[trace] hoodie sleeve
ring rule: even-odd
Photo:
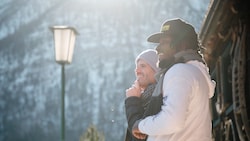
[[[187,113],[191,95],[193,90],[193,85],[194,81],[192,75],[193,72],[189,71],[185,66],[185,64],[179,64],[181,65],[176,64],[165,73],[163,84],[163,107],[162,105],[161,110],[158,114],[151,116],[149,116],[142,120],[139,124],[139,130],[143,133],[150,135],[159,135],[170,134],[178,131],[182,129],[185,123]]]

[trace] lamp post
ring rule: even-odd
[[[76,35],[78,35],[77,30],[76,32],[75,28],[66,26],[54,26],[49,29],[53,32],[54,36],[55,54],[55,59],[57,63],[61,65],[62,74],[61,75],[61,83],[62,87],[61,94],[61,134],[61,140],[64,141],[65,141],[65,111],[64,113],[65,105],[64,107],[65,99],[64,101],[65,93],[65,77],[64,66],[65,64],[69,64],[72,62],[72,58],[75,44]]]

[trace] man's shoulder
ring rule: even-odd
[[[178,76],[190,76],[195,75],[200,73],[199,67],[198,69],[192,62],[187,62],[189,63],[178,63],[172,66],[166,73],[167,75],[175,77]]]
[[[189,71],[196,68],[195,66],[190,63],[177,63],[173,65],[169,70],[170,71],[177,71],[178,73],[178,71],[182,72]]]

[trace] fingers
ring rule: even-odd
[[[132,87],[126,90],[126,97],[137,96],[135,97],[140,97],[141,95],[140,90],[137,89],[133,87]]]
[[[132,128],[132,133],[136,138],[141,139],[145,139],[146,138],[146,134],[141,133],[139,130],[138,125],[140,121],[141,120],[139,120],[135,122]]]
[[[126,97],[136,96],[137,97],[141,97],[141,89],[137,80],[136,80],[132,86],[130,88],[126,89]]]
[[[133,134],[136,138],[141,139],[145,139],[146,137],[146,135],[139,132],[133,132]]]

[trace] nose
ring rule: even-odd
[[[136,74],[139,70],[138,67],[136,67],[135,70]]]
[[[137,68],[136,66],[135,70],[135,74],[139,74],[141,71],[138,66]]]

